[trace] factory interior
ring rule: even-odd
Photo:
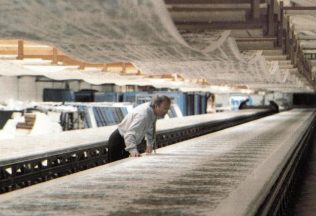
[[[197,215],[216,216],[284,215],[309,216],[316,213],[316,135],[316,0],[88,0],[0,0],[0,85],[0,216],[23,215],[98,215],[129,216],[150,215],[193,216]],[[137,147],[141,157],[129,157],[112,162],[110,153],[109,140],[122,121],[134,112],[135,108],[163,95],[171,99],[168,114],[154,122],[154,151],[148,155],[144,139]]]

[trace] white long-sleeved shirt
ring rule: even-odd
[[[119,132],[124,139],[126,147],[125,150],[130,152],[137,151],[137,145],[140,144],[144,137],[146,137],[147,145],[152,147],[155,141],[153,135],[153,124],[157,118],[153,111],[152,107],[150,107],[150,103],[145,103],[138,106],[131,111],[133,112],[128,113],[122,121],[118,126]]]

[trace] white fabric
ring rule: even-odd
[[[298,6],[316,6],[316,1],[314,0],[291,0],[291,2],[296,4]]]
[[[295,39],[292,39],[296,41],[297,41],[299,49],[303,51],[304,52],[305,50],[312,51],[312,53],[316,53],[316,19],[315,10],[311,10],[313,11],[287,11],[287,17],[289,20],[291,30],[293,30],[294,35]],[[311,76],[312,81],[316,78],[316,74],[314,72],[316,69],[315,65],[312,64],[312,60],[306,59],[306,62],[310,63],[312,73]],[[310,5],[304,5],[303,3],[303,6],[312,6]],[[314,1],[314,2],[316,6],[316,2]]]
[[[206,79],[212,84],[223,85],[236,85],[277,84],[282,88],[283,84],[305,89],[293,80],[284,78],[284,74],[277,70],[272,73],[270,71],[271,64],[267,63],[261,54],[248,56],[240,54],[234,40],[229,37],[229,32],[221,32],[214,36],[206,35],[193,35],[191,42],[186,38],[189,43],[185,41],[175,28],[162,0],[148,0],[144,1],[132,0],[110,0],[102,1],[92,0],[88,3],[84,0],[74,0],[64,1],[52,0],[48,1],[44,0],[35,1],[31,0],[18,1],[2,0],[0,10],[0,38],[21,38],[55,46],[71,56],[84,61],[94,63],[130,62],[147,74],[181,73],[185,78],[196,79]],[[203,45],[199,44],[199,40],[203,41]],[[59,78],[51,74],[55,80]]]

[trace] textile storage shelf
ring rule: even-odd
[[[43,101],[58,102],[64,102],[75,101],[75,95],[73,91],[69,89],[57,89],[45,88],[43,91]]]
[[[165,95],[167,96],[172,100],[173,104],[176,104],[181,112],[181,114],[180,115],[178,111],[177,112],[170,111],[174,114],[170,114],[169,117],[174,117],[193,115],[202,114],[206,113],[207,101],[208,94],[207,93],[195,92],[190,92],[188,93],[178,92],[156,91],[151,93],[145,92],[131,92],[123,93],[123,101],[132,103],[136,105],[138,105],[142,103],[151,101],[152,97],[157,94],[161,95]],[[176,113],[178,114],[175,116]]]
[[[120,123],[122,120],[132,108],[133,107],[131,104],[125,103],[109,103],[103,102],[105,103],[67,103],[67,105],[71,105],[78,108],[78,111],[82,113],[82,115],[84,118],[84,127],[87,128],[92,128],[105,126],[114,125]]]
[[[88,89],[84,89],[82,90],[81,90],[77,92],[75,92],[75,101],[78,102],[94,102],[95,100],[94,101],[96,90]]]
[[[122,102],[123,100],[123,94],[118,92],[95,92],[94,95],[94,101],[97,102]]]

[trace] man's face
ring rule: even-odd
[[[160,105],[156,105],[154,108],[154,112],[159,118],[163,118],[168,111],[170,107],[170,103],[167,102],[169,101],[163,101]]]

